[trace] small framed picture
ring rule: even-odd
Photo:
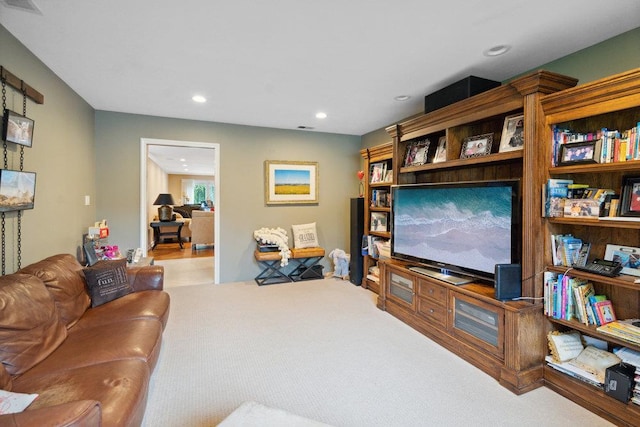
[[[607,244],[605,252],[604,259],[610,261],[617,261],[621,263],[623,267],[620,273],[635,276],[640,276],[640,248],[636,247],[620,246],[619,245]]]
[[[599,163],[601,147],[601,139],[597,140],[580,142],[568,143],[560,145],[559,158],[558,165],[562,166],[574,164],[587,163]]]
[[[404,166],[414,166],[423,165],[427,163],[428,159],[427,157],[430,144],[430,139],[423,139],[425,140],[416,141],[412,142],[407,145],[407,149],[405,157]]]
[[[3,118],[3,124],[2,139],[5,141],[14,143],[28,147],[32,147],[32,141],[34,126],[34,121],[10,110],[6,109],[5,108]]]
[[[379,232],[388,232],[388,218],[386,212],[372,212],[371,215],[370,231]]]
[[[499,152],[505,152],[519,150],[523,149],[524,141],[524,114],[519,114],[517,115],[507,116],[505,119],[499,148]]]
[[[620,216],[640,217],[640,177],[624,177],[623,179],[621,197],[619,208]]]
[[[484,156],[490,154],[493,140],[493,133],[484,134],[470,137],[464,139],[463,142],[460,157],[460,159],[464,159],[468,158]]]
[[[437,147],[433,161],[433,163],[437,163],[446,161],[446,136],[443,136],[439,138],[439,139]]]

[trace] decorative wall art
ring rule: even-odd
[[[317,204],[319,191],[318,182],[318,162],[290,161],[271,161],[267,160],[265,163],[265,204]]]

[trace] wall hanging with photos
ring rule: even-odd
[[[0,170],[0,209],[1,231],[1,274],[6,275],[6,224],[7,218],[15,218],[17,237],[15,248],[16,271],[21,268],[21,250],[22,210],[34,209],[36,173],[24,171],[24,149],[32,147],[35,121],[27,117],[27,98],[38,104],[44,104],[44,96],[23,81],[11,73],[4,67],[0,66],[0,80],[2,92],[2,116],[3,166]],[[16,112],[7,108],[7,90],[8,86],[22,95],[22,113]],[[14,145],[19,151],[19,170],[9,170],[9,144]],[[8,216],[7,212],[15,212],[15,215]]]

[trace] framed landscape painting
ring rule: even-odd
[[[318,162],[288,161],[271,161],[267,160],[265,163],[265,204],[314,204],[318,203]]]

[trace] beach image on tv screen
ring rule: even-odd
[[[494,187],[414,189],[396,192],[393,236],[395,252],[410,256],[473,269],[492,274],[497,263],[511,263],[511,226],[512,200],[511,187]]]

